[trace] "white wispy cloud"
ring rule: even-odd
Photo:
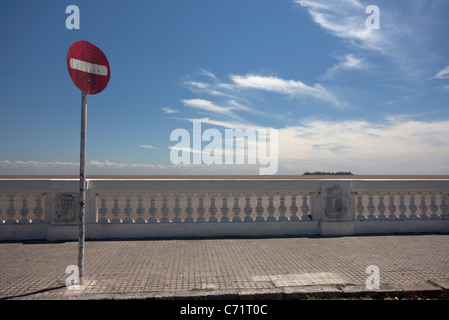
[[[159,149],[159,148],[154,146],[148,145],[140,145],[140,147],[150,149]]]
[[[160,109],[166,113],[167,114],[171,114],[180,112],[178,111],[180,110],[176,110],[168,107],[164,107]]]
[[[385,34],[376,30],[366,28],[365,23],[366,16],[365,11],[366,5],[362,5],[359,1],[353,0],[346,1],[324,0],[308,1],[310,0],[294,0],[294,3],[300,4],[301,6],[306,7],[314,22],[331,34],[347,41],[356,46],[381,52],[385,52],[385,47],[388,41],[385,38]]]
[[[438,72],[433,78],[436,79],[445,79],[449,78],[449,66],[446,67]]]
[[[208,100],[202,99],[185,99],[181,100],[184,105],[194,108],[203,112],[207,114],[218,114],[232,118],[240,119],[238,118],[240,117],[236,115],[233,110],[239,109],[235,105],[230,107],[228,106],[221,106]]]
[[[443,85],[445,86],[440,86],[436,88],[439,90],[445,92],[449,92],[449,85]]]
[[[248,122],[221,120],[211,119],[207,117],[203,118],[196,118],[186,119],[191,122],[195,122],[198,121],[202,123],[216,126],[224,128],[235,129],[246,129],[250,128],[255,129],[263,129],[264,127]]]
[[[286,80],[278,77],[254,75],[231,75],[230,77],[234,84],[238,86],[239,88],[254,89],[285,94],[294,97],[302,97],[307,96],[326,101],[335,106],[341,107],[343,104],[335,95],[318,83],[311,86],[309,86],[298,80]]]
[[[399,10],[387,1],[378,5],[380,13],[380,29],[374,29],[366,28],[365,22],[369,15],[364,10],[373,3],[369,1],[353,0],[292,0],[296,4],[306,9],[313,21],[329,34],[341,39],[348,49],[368,53],[379,54],[390,59],[395,70],[401,73],[402,78],[421,80],[428,77],[430,63],[436,61],[437,57],[429,48],[431,35],[437,25],[435,19],[436,13],[447,9],[447,4],[443,1],[424,2],[420,1],[406,1]]]
[[[325,73],[321,78],[326,79],[330,79],[334,77],[340,70],[362,70],[367,69],[368,65],[365,60],[367,59],[363,58],[360,58],[356,57],[352,54],[347,54],[347,55],[340,57],[336,57],[339,61],[338,63],[334,64],[334,66],[328,69]]]
[[[214,110],[222,114],[227,113],[231,110],[242,111],[255,111],[242,103],[248,100],[245,90],[254,90],[270,92],[297,98],[306,97],[310,97],[327,102],[333,106],[341,107],[345,105],[345,102],[334,94],[331,90],[318,83],[311,86],[299,80],[283,79],[279,77],[250,74],[243,75],[233,74],[229,75],[231,82],[225,82],[218,79],[211,72],[210,82],[201,82],[191,79],[184,81],[184,85],[190,90],[196,94],[210,96],[212,100],[218,98],[226,101],[227,106],[219,105],[208,100],[198,99],[182,100],[183,103],[195,108]],[[353,61],[346,62],[345,66],[354,68],[357,66],[350,66],[349,63],[362,63],[360,59],[350,56],[348,59],[352,57]],[[221,110],[214,108],[218,106]]]
[[[217,81],[218,81],[218,80],[214,73],[208,70],[200,68],[197,73],[200,75],[202,75],[209,78],[214,80]]]

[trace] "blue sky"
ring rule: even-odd
[[[1,1],[0,3],[0,115],[0,174],[77,174],[79,169],[80,110],[81,94],[69,77],[66,62],[68,48],[74,41],[87,40],[101,48],[108,58],[111,68],[111,79],[107,88],[99,95],[88,95],[87,174],[258,174],[257,165],[176,165],[171,162],[170,152],[176,142],[170,141],[171,132],[180,127],[192,132],[192,121],[201,120],[204,129],[215,128],[223,132],[227,128],[269,128],[278,130],[278,174],[301,174],[307,171],[349,171],[359,174],[449,174],[449,18],[449,2],[444,0],[414,1],[311,0],[151,1]],[[80,30],[67,30],[65,7],[74,4],[80,9]],[[365,21],[371,14],[364,11],[368,5],[378,5],[381,29],[367,29]]]

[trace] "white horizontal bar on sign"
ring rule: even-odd
[[[81,71],[88,73],[105,76],[109,75],[108,74],[108,70],[106,66],[90,63],[80,60],[71,57],[70,62],[70,67],[73,69]]]

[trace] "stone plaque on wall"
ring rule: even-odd
[[[79,219],[78,220],[79,208],[79,195],[75,193],[58,193],[54,198],[54,203],[55,213],[52,223],[77,223]]]
[[[326,219],[331,220],[343,220],[352,219],[351,217],[353,214],[351,207],[351,196],[350,192],[340,184],[336,184],[326,188],[322,191],[323,195],[324,215]]]

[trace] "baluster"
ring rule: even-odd
[[[268,215],[266,220],[271,222],[276,221],[276,217],[274,215],[276,209],[274,206],[274,197],[275,193],[271,192],[269,192],[268,195],[268,204],[267,209]]]
[[[366,218],[363,213],[365,209],[363,205],[363,193],[356,192],[357,201],[357,205],[356,209],[358,214],[357,217],[358,220],[365,220]]]
[[[285,192],[281,192],[280,194],[279,192],[280,200],[280,204],[278,209],[279,213],[278,221],[288,221],[288,219],[285,215],[286,211],[287,213],[287,208],[285,205],[285,197],[286,193]]]
[[[98,223],[109,223],[109,219],[107,217],[108,210],[106,204],[106,197],[102,197],[101,200],[101,206],[99,209],[99,213],[101,217],[100,218],[98,221]]]
[[[175,200],[175,206],[173,210],[175,216],[172,221],[174,223],[181,223],[182,221],[181,217],[180,219],[180,214],[182,210],[180,206],[180,204],[179,193],[175,193],[177,194],[174,194]]]
[[[155,216],[157,212],[156,203],[156,199],[155,199],[157,195],[153,194],[150,194],[150,206],[148,210],[150,214],[150,218],[148,219],[148,223],[156,223],[158,222],[156,217]]]
[[[239,205],[240,194],[238,193],[233,193],[234,199],[234,204],[232,210],[234,217],[232,218],[232,222],[241,222],[241,218],[239,216],[241,209]]]
[[[126,216],[124,220],[123,219],[123,223],[134,223],[134,221],[131,217],[132,211],[133,211],[131,205],[131,196],[128,196],[126,199],[126,205],[124,211],[124,212]]]
[[[289,220],[292,221],[299,221],[299,219],[297,215],[296,215],[298,211],[298,208],[296,204],[296,193],[294,192],[289,192],[291,197],[291,204],[289,208],[290,214],[291,214]]]
[[[31,223],[31,221],[28,217],[30,212],[30,210],[28,206],[28,197],[27,195],[22,197],[22,208],[20,209],[20,213],[22,217],[18,222],[20,224],[27,224]]]
[[[114,205],[111,211],[113,215],[113,218],[111,219],[111,223],[115,224],[122,223],[122,221],[120,217],[119,216],[120,212],[119,203],[119,198],[116,196],[114,199]]]
[[[373,201],[373,193],[368,193],[368,201],[367,210],[369,214],[368,215],[368,219],[377,219],[375,215],[374,214],[376,208],[375,207]]]
[[[143,216],[145,212],[145,208],[143,206],[143,199],[142,195],[139,195],[138,198],[138,206],[136,210],[136,212],[138,215],[135,222],[141,224],[147,223],[144,217]]]
[[[4,195],[0,195],[0,224],[3,224],[4,222],[1,217],[3,215],[2,200],[2,196]]]
[[[35,197],[35,207],[33,210],[34,218],[32,222],[33,223],[42,223],[46,222],[42,219],[43,211],[43,210],[41,202],[42,201],[41,199],[42,195],[41,194],[37,194]]]
[[[187,206],[185,210],[187,216],[186,217],[184,221],[184,222],[189,223],[193,223],[194,221],[193,217],[192,216],[194,210],[192,204],[192,193],[186,193],[187,201]]]
[[[394,197],[395,195],[391,193],[389,193],[389,199],[388,210],[389,212],[388,219],[396,219],[398,218],[395,213],[397,209],[394,202]]]
[[[44,210],[42,207],[42,194],[36,194],[34,198],[35,198],[34,202],[35,202],[34,208],[33,210],[34,218],[32,222],[30,223],[42,223],[46,222],[42,219],[42,215],[44,214]]]
[[[440,193],[441,194],[440,203],[440,209],[441,213],[440,217],[443,219],[447,218],[448,216],[448,210],[449,208],[447,204],[447,198],[446,194]]]
[[[217,217],[216,219],[216,214],[218,210],[216,207],[216,203],[215,205],[216,199],[214,198],[218,195],[215,193],[209,193],[211,203],[209,209],[210,216],[208,220],[208,222],[218,222]]]
[[[9,202],[9,206],[7,210],[8,219],[4,222],[7,224],[13,224],[17,223],[17,220],[15,218],[16,213],[14,196],[12,195],[11,194]]]
[[[419,217],[416,214],[417,208],[415,204],[415,194],[411,193],[408,193],[410,194],[409,209],[410,212],[409,219],[416,219]]]
[[[264,194],[265,193],[256,193],[257,199],[257,205],[255,209],[257,215],[255,219],[256,222],[261,222],[265,221],[264,217],[262,215],[264,211],[264,208],[262,204],[262,198]]]
[[[434,193],[432,193],[431,196],[431,202],[429,206],[430,212],[431,212],[430,217],[432,219],[440,219],[441,217],[437,214],[438,208],[438,206],[436,204],[436,197]]]
[[[408,218],[406,214],[407,208],[405,204],[405,199],[404,194],[400,193],[400,198],[399,196],[400,202],[398,208],[398,209],[400,213],[399,218],[402,219],[406,219]]]
[[[386,210],[386,207],[384,203],[384,199],[385,193],[381,193],[383,192],[379,193],[378,192],[379,198],[379,202],[377,207],[378,213],[379,211],[378,219],[387,219],[386,215],[384,214]]]
[[[419,204],[420,216],[418,216],[422,219],[428,219],[429,217],[427,214],[427,210],[428,208],[426,204],[426,195],[423,193],[419,192],[420,198],[420,206]]]
[[[253,220],[252,216],[251,218],[252,209],[250,201],[251,201],[251,195],[253,194],[248,192],[244,194],[245,196],[245,205],[244,210],[245,216],[243,221],[246,222],[252,222]]]
[[[198,217],[196,222],[202,223],[206,221],[204,217],[205,210],[204,205],[204,198],[205,194],[203,193],[198,193],[199,201],[198,207],[197,209]]]
[[[302,202],[301,209],[302,213],[301,220],[311,220],[310,216],[308,214],[310,209],[307,202],[308,198],[308,194],[304,193],[302,193]]]
[[[163,194],[162,195],[163,200],[162,198],[163,204],[161,210],[162,216],[160,222],[161,223],[169,223],[170,221],[169,217],[168,216],[170,209],[169,211],[168,204],[168,198],[169,194],[165,193]]]
[[[227,195],[226,193],[222,193],[222,206],[220,210],[222,216],[220,220],[220,222],[229,222],[228,213],[229,213],[229,209],[227,205]]]

